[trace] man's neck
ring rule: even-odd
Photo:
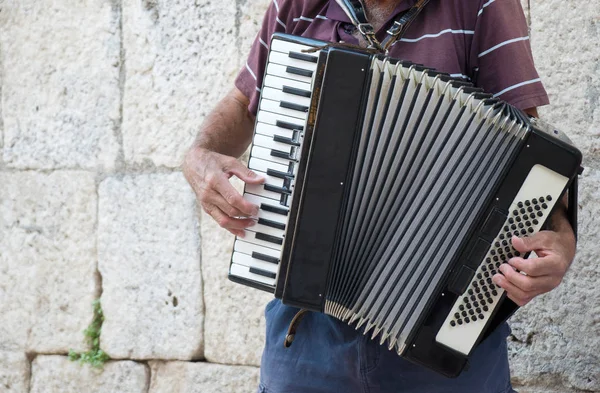
[[[398,0],[363,0],[366,8],[367,17],[369,21],[373,26],[376,31],[380,29],[395,9],[399,2]]]

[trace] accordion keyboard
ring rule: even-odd
[[[250,169],[266,178],[265,183],[260,185],[246,185],[243,198],[259,206],[258,223],[245,231],[245,237],[236,237],[229,275],[261,284],[274,291],[284,241],[295,179],[311,100],[314,76],[317,67],[319,52],[307,53],[302,51],[311,47],[280,40],[273,40],[267,66],[258,110],[253,143],[248,165]]]
[[[550,214],[554,205],[558,200],[564,188],[568,182],[567,178],[541,165],[536,165],[532,169],[512,204],[503,227],[491,245],[484,259],[477,270],[466,291],[456,302],[437,335],[436,341],[466,355],[470,353],[487,324],[504,293],[503,289],[495,285],[492,281],[492,276],[497,272],[500,265],[514,256],[519,256],[517,251],[513,248],[510,242],[513,235],[522,237],[537,233]]]

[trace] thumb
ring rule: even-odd
[[[265,182],[266,178],[260,175],[238,162],[238,164],[230,168],[229,171],[230,174],[234,175],[244,182],[251,184],[261,184]]]

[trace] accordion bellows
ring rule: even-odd
[[[283,35],[274,35],[261,96],[249,166],[267,177],[266,185],[246,185],[245,198],[261,206],[258,224],[236,240],[229,274],[232,280],[274,292],[284,303],[326,313],[355,326],[400,355],[450,376],[458,375],[475,345],[516,308],[490,279],[501,264],[518,253],[510,244],[511,235],[526,236],[538,232],[578,171],[582,156],[561,133],[465,82],[422,66],[355,49],[331,47],[321,42]]]

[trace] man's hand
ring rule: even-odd
[[[183,168],[183,173],[195,192],[198,200],[204,211],[210,215],[219,225],[235,235],[244,236],[244,229],[256,224],[252,217],[258,216],[258,206],[254,205],[243,199],[239,192],[230,184],[229,178],[234,175],[246,183],[259,184],[264,182],[264,178],[258,175],[246,167],[235,158],[198,147],[193,147],[186,156]]]
[[[524,259],[520,257],[511,258],[508,262],[501,265],[499,270],[502,274],[494,275],[493,282],[506,290],[508,297],[518,305],[523,306],[529,302],[536,296],[550,291],[560,284],[574,257],[575,253],[576,243],[574,234],[564,212],[560,211],[552,216],[554,231],[541,231],[530,237],[519,238],[513,235],[512,242],[513,247],[522,254],[532,251],[536,254],[537,258]]]

